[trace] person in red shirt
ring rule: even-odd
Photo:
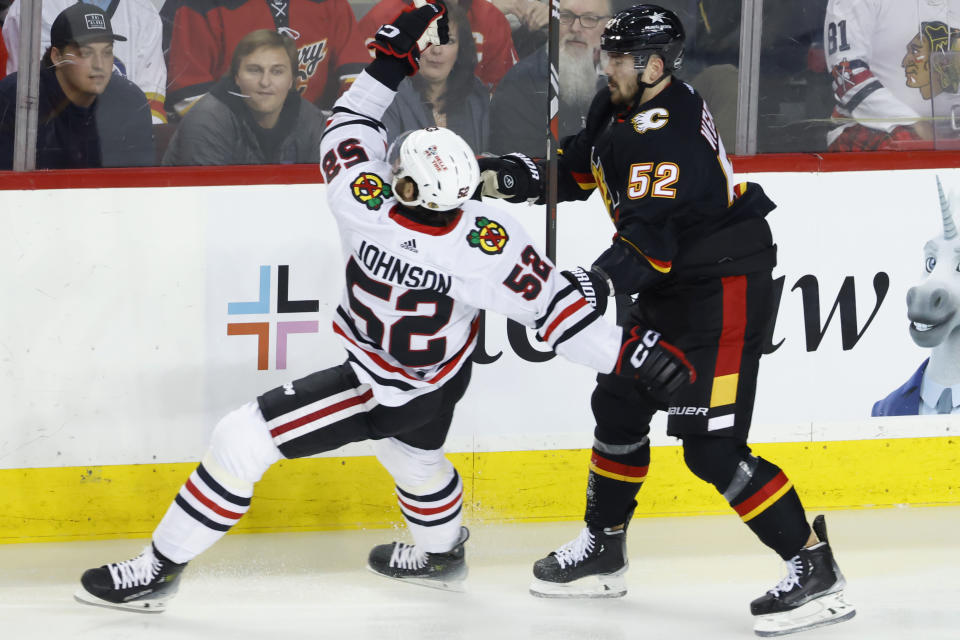
[[[2,38],[0,38],[0,80],[7,74],[5,73],[7,58],[7,53],[4,42]]]
[[[509,23],[503,13],[487,0],[448,0],[448,3],[458,4],[466,14],[472,28],[477,52],[478,63],[474,74],[490,88],[494,87],[506,73],[519,59],[513,42]],[[388,23],[411,2],[404,0],[382,0],[373,6],[359,22],[359,33],[363,34],[364,44],[370,42],[380,25]]]
[[[164,45],[168,69],[167,110],[182,115],[229,70],[232,53],[241,39],[254,30],[266,28],[274,29],[292,38],[297,46],[299,62],[295,82],[296,88],[305,99],[321,107],[330,105],[369,60],[354,14],[347,0],[288,0],[225,2],[217,0],[168,0],[160,13],[165,23]]]

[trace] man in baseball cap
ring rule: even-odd
[[[127,41],[126,37],[114,34],[109,18],[105,12],[95,5],[78,2],[61,12],[56,18],[51,26],[51,46],[61,50],[70,43],[81,45],[93,42]]]
[[[36,168],[79,168],[151,165],[155,162],[150,108],[143,92],[134,84],[119,74],[114,74],[114,41],[126,41],[125,36],[114,34],[108,14],[94,4],[77,3],[65,8],[53,21],[50,32],[51,45],[44,54],[40,69]],[[9,169],[12,165],[16,103],[16,73],[0,81],[0,169]]]

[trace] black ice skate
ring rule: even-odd
[[[846,582],[835,561],[828,541],[824,517],[820,515],[815,518],[812,528],[821,542],[811,547],[803,549],[787,562],[787,576],[775,587],[751,603],[751,612],[755,617],[754,632],[760,636],[778,636],[844,621],[853,618],[857,610],[843,600],[843,592]]]
[[[529,589],[533,596],[552,598],[610,598],[624,596],[627,591],[625,577],[628,566],[625,541],[626,526],[617,530],[606,529],[598,530],[585,527],[577,538],[535,562],[533,569],[534,579]]]
[[[187,563],[176,564],[159,555],[151,543],[140,555],[130,560],[106,565],[85,571],[81,579],[81,587],[75,594],[75,599],[86,604],[150,613],[159,613],[165,610],[166,603],[177,593],[181,574]]]
[[[462,591],[462,584],[468,573],[465,557],[464,544],[470,536],[467,527],[461,527],[459,539],[451,550],[443,553],[430,553],[423,551],[416,546],[400,542],[378,545],[371,550],[368,560],[368,568],[379,575],[433,588],[457,591]]]

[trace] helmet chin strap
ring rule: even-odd
[[[642,72],[637,74],[637,82],[638,86],[642,89],[646,89],[653,88],[657,86],[670,76],[665,72],[661,72],[661,77],[654,82],[650,83],[645,82],[641,80]]]

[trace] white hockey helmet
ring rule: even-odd
[[[476,158],[471,148],[459,135],[448,129],[439,126],[405,132],[394,141],[388,152],[388,160],[393,168],[392,182],[393,192],[398,201],[409,207],[421,206],[431,211],[446,211],[456,209],[472,196],[479,184],[480,174]],[[397,184],[405,179],[409,179],[416,185],[412,200],[402,198]]]

